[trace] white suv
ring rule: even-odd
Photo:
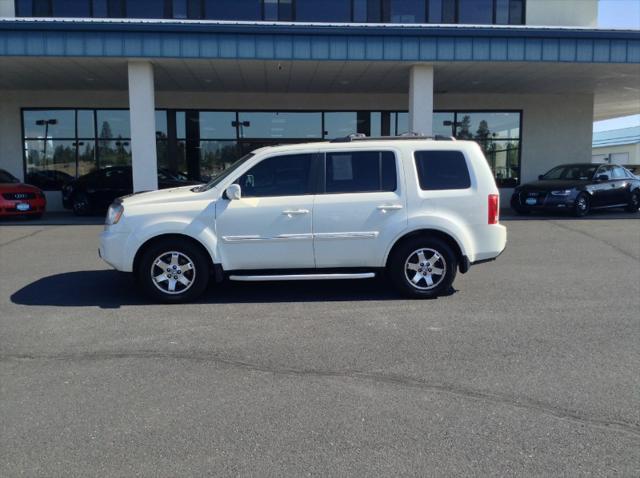
[[[385,270],[399,291],[412,298],[430,298],[449,291],[458,269],[465,274],[471,265],[495,259],[506,246],[506,228],[498,223],[499,192],[480,147],[475,142],[412,138],[374,139],[349,137],[331,142],[266,147],[244,156],[206,185],[135,194],[116,201],[109,210],[100,245],[100,256],[117,270],[134,272],[144,290],[159,301],[176,302],[191,300],[202,294],[210,280],[256,281],[371,278]]]

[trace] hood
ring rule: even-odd
[[[201,198],[202,193],[196,193],[191,190],[196,186],[190,185],[168,189],[161,189],[153,191],[135,193],[131,195],[122,197],[121,199],[125,208],[128,205],[133,206],[150,204],[167,203],[187,201],[190,201]]]
[[[27,184],[21,183],[0,183],[0,189],[4,192],[31,192],[38,193],[42,191],[38,187]]]
[[[538,180],[521,185],[519,189],[522,190],[531,189],[547,191],[558,190],[571,189],[582,186],[589,183],[589,180]]]

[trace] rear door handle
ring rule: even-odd
[[[308,214],[310,211],[307,209],[303,209],[291,210],[287,209],[282,211],[282,214],[288,216],[288,217],[292,217],[295,215],[299,215]]]
[[[394,204],[392,205],[381,205],[377,206],[377,209],[382,211],[384,213],[391,210],[399,210],[403,208],[403,206],[402,205]]]

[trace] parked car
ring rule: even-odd
[[[515,189],[511,199],[511,206],[518,214],[528,214],[533,211],[569,211],[578,216],[585,216],[593,209],[622,207],[631,212],[637,212],[640,207],[640,180],[628,171],[617,165],[586,163],[559,165],[545,174],[539,176],[539,180],[519,186]]]
[[[58,190],[67,183],[73,180],[75,178],[67,173],[56,170],[31,170],[27,172],[26,178],[26,182],[35,186],[43,190]]]
[[[262,281],[330,279],[365,279],[386,271],[399,291],[412,298],[432,298],[449,291],[457,272],[466,273],[471,265],[495,259],[506,245],[506,228],[499,224],[499,192],[487,162],[477,142],[397,138],[380,140],[350,138],[337,142],[265,147],[243,157],[206,185],[133,195],[116,201],[109,208],[99,250],[102,258],[116,269],[134,273],[140,286],[155,300],[170,302],[193,300],[204,291],[212,273],[217,282],[226,278],[237,281]]]
[[[27,216],[33,218],[39,218],[44,214],[46,207],[46,198],[42,190],[29,184],[25,184],[5,170],[0,169],[0,217],[17,216]]]
[[[76,215],[85,215],[94,212],[104,212],[113,201],[119,197],[133,194],[132,168],[127,166],[114,166],[96,170],[68,183],[62,188],[63,200],[63,206],[68,209],[72,209]],[[158,187],[162,189],[201,184],[200,182],[179,179],[166,170],[159,170],[158,175]]]

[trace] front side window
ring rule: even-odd
[[[311,166],[313,158],[313,154],[296,154],[270,157],[260,162],[239,178],[236,182],[240,185],[243,197],[262,197],[295,196],[313,194],[313,188],[311,182]]]
[[[464,155],[459,151],[415,151],[415,160],[418,176],[420,186],[422,190],[439,190],[466,189],[470,187],[471,183],[468,169]]]
[[[397,186],[395,154],[387,151],[382,152],[376,151],[357,152],[345,151],[345,152],[326,153],[325,169],[326,193],[344,193],[367,192],[395,191]]]

